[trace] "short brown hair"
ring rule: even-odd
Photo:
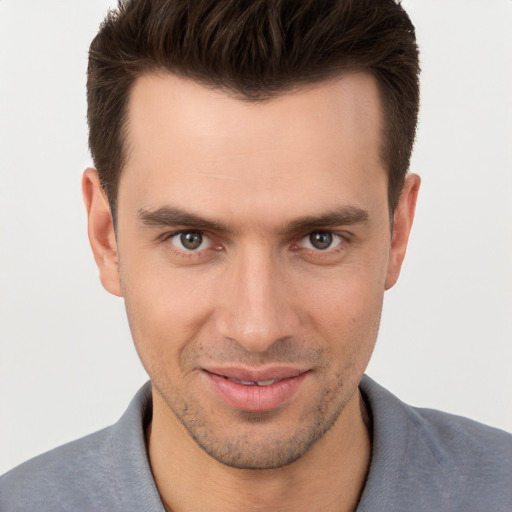
[[[394,211],[407,173],[415,135],[419,102],[419,62],[414,27],[400,4],[394,0],[119,0],[117,10],[109,12],[90,46],[87,84],[89,144],[93,159],[114,215],[120,174],[124,164],[124,146],[128,97],[135,79],[145,73],[162,70],[191,79],[206,86],[220,88],[249,101],[260,101],[303,85],[320,82],[345,71],[360,70],[370,72],[377,80],[383,101],[384,121],[381,155],[388,172],[388,199],[390,211]]]

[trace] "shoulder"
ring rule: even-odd
[[[151,472],[145,446],[144,426],[151,418],[151,387],[149,383],[140,389],[119,421],[112,426],[43,454],[20,465],[0,478],[0,511],[5,512],[46,512],[75,511],[86,512],[93,511],[124,512],[130,510],[154,510],[159,512],[163,510]]]
[[[414,407],[406,404],[365,375],[361,383],[361,390],[369,404],[380,434],[384,436],[388,442],[393,442],[396,436],[402,436],[406,432],[414,433],[418,435],[424,445],[441,465],[450,465],[456,464],[460,469],[460,464],[470,465],[475,461],[483,463],[489,460],[495,468],[502,466],[512,471],[512,434],[464,417],[432,409]]]
[[[512,511],[512,435],[499,429],[488,426],[466,418],[434,410],[409,407],[408,412],[412,422],[420,433],[422,439],[438,463],[445,477],[450,490],[450,498],[455,510],[478,511],[490,510],[497,511]]]
[[[361,383],[361,390],[372,411],[374,430],[372,463],[368,480],[368,502],[385,489],[386,500],[394,505],[389,509],[380,505],[376,510],[408,510],[409,505],[416,510],[471,511],[512,511],[512,435],[503,431],[466,418],[430,409],[417,408],[407,405],[366,376]]]
[[[491,466],[494,471],[503,469],[511,473],[512,469],[512,435],[500,429],[485,425],[467,418],[431,409],[416,408],[404,405],[409,417],[420,433],[434,455],[443,465],[467,468],[475,467],[482,476],[486,466]]]
[[[50,510],[55,511],[80,509],[81,510],[94,509],[94,496],[105,495],[101,488],[108,486],[111,473],[109,466],[111,458],[109,442],[111,427],[40,455],[18,466],[0,478],[0,510],[4,511]]]

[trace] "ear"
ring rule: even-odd
[[[101,185],[97,171],[89,167],[84,173],[82,180],[82,191],[88,219],[88,236],[95,260],[99,270],[101,283],[106,290],[115,295],[122,296],[118,268],[118,251],[112,215],[107,197]]]
[[[394,215],[393,229],[385,286],[386,291],[392,287],[398,279],[403,261],[405,256],[409,236],[413,222],[418,193],[421,181],[419,176],[414,174],[409,174],[406,178]]]

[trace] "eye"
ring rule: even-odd
[[[188,251],[192,251],[196,252],[207,249],[211,246],[211,240],[207,237],[200,231],[184,231],[174,235],[169,238],[170,243],[176,247],[181,250]]]
[[[300,241],[298,245],[304,248],[317,250],[321,251],[329,249],[337,246],[345,240],[340,236],[328,231],[317,231],[311,233],[305,237]]]

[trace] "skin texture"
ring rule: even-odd
[[[148,434],[149,456],[157,485],[168,510],[353,510],[362,491],[370,457],[370,440],[361,416],[361,400],[357,387],[367,365],[377,337],[384,291],[397,281],[414,215],[419,178],[409,174],[390,231],[386,169],[379,156],[382,121],[378,89],[373,78],[360,72],[258,103],[250,103],[168,74],[143,76],[136,81],[129,103],[127,163],[119,182],[117,239],[105,195],[93,168],[84,173],[83,188],[89,219],[89,237],[105,289],[124,298],[136,349],[153,383],[153,419]],[[268,410],[234,407],[218,394],[209,371],[228,368],[265,375],[280,367],[304,374],[294,391]],[[312,245],[311,233],[332,236],[332,244],[321,250]],[[185,232],[201,243],[196,250],[185,249],[179,234]]]

